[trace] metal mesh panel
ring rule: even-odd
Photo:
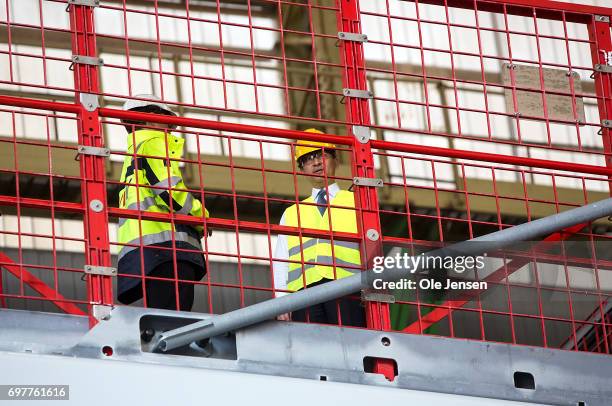
[[[245,2],[104,1],[96,7],[38,0],[0,4],[0,132],[0,203],[2,207],[2,305],[14,307],[25,301],[43,301],[70,312],[91,314],[92,305],[117,306],[114,276],[85,272],[80,266],[117,267],[116,256],[126,244],[118,241],[117,226],[128,219],[204,229],[200,248],[176,248],[176,235],[170,237],[175,291],[179,292],[178,253],[202,253],[208,272],[201,280],[180,282],[195,285],[195,311],[218,313],[270,298],[286,290],[274,285],[274,263],[292,263],[274,254],[278,234],[312,238],[360,243],[361,263],[354,271],[371,268],[375,257],[409,251],[411,245],[431,246],[468,239],[609,197],[612,53],[610,9],[541,0],[303,1],[252,0]],[[490,288],[462,300],[439,300],[418,293],[393,292],[395,304],[363,295],[368,328],[610,353],[609,266],[605,253],[610,223],[605,219],[546,237],[547,241],[579,241],[593,252],[581,259],[565,252],[507,260],[486,276]],[[178,167],[185,184],[155,187],[156,195],[190,194],[210,211],[210,218],[182,213],[171,201],[165,213],[121,208],[118,194],[129,186],[121,180],[122,163],[162,160],[165,168]],[[355,203],[356,232],[279,226],[283,210],[310,196],[313,179],[354,191]],[[153,157],[127,150],[126,120],[143,127],[176,126],[172,134],[185,142],[181,158],[167,152]],[[336,144],[338,171],[307,174],[293,160],[297,144],[308,140]],[[155,94],[178,115],[173,117],[120,110],[126,100],[150,101],[146,94]],[[353,185],[353,177],[383,179],[383,188]],[[139,273],[118,275],[140,281],[144,295],[148,281],[142,260]],[[83,257],[76,268],[62,259],[66,251]],[[49,251],[51,255],[29,255],[32,249]],[[300,267],[322,264],[301,259]],[[313,126],[326,134],[302,131]],[[132,248],[143,248],[143,240],[131,243]],[[80,288],[62,290],[64,282]]]

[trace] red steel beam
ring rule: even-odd
[[[407,144],[395,142],[378,140],[371,140],[370,142],[374,148],[391,151],[429,155],[468,160],[497,163],[511,165],[531,167],[598,175],[612,176],[612,168],[593,165],[589,165],[532,158],[521,157],[465,150],[454,149],[413,144]]]
[[[138,120],[169,124],[173,124],[178,126],[202,128],[209,130],[233,132],[289,139],[295,139],[311,141],[320,141],[324,139],[327,142],[341,145],[352,146],[354,143],[353,138],[340,135],[327,134],[323,135],[294,130],[240,124],[217,121],[160,115],[143,113],[106,108],[100,108],[99,113],[101,116],[119,119]]]
[[[39,209],[49,209],[53,208],[62,212],[77,213],[81,214],[84,213],[84,209],[80,203],[67,202],[54,200],[52,201],[41,199],[17,197],[13,196],[0,195],[0,205],[11,206],[18,206]]]
[[[593,328],[597,328],[599,323],[603,330],[603,327],[606,322],[606,318],[607,314],[602,314],[602,307],[607,306],[608,300],[607,299],[601,303],[601,307],[596,308],[592,313],[587,316],[581,324],[583,325],[577,328],[578,331],[585,326],[589,325]],[[572,334],[558,347],[565,348],[568,343],[574,338],[574,342],[571,348],[579,352],[581,344],[584,344],[584,340],[589,336],[587,335],[583,336],[580,340],[577,339],[576,334],[576,329],[573,329]],[[602,315],[600,322],[597,322],[598,316]]]
[[[612,168],[598,166],[531,158],[464,150],[378,140],[370,140],[372,148],[390,151],[429,155],[452,158],[538,168],[606,176],[612,176]],[[136,112],[130,112],[102,107],[99,111],[99,115],[104,117],[161,123],[212,130],[258,135],[288,139],[294,139],[312,141],[321,141],[353,147],[355,142],[353,137],[329,134],[322,135],[299,131],[231,123],[227,123],[208,120],[166,116]],[[59,111],[71,113],[79,110],[80,106],[74,104],[36,100],[0,95],[0,104],[39,109]]]
[[[353,138],[340,135],[327,134],[323,135],[294,130],[223,122],[219,121],[168,116],[107,108],[98,108],[98,116],[127,120],[172,124],[177,126],[192,127],[210,130],[241,133],[288,139],[295,139],[311,141],[320,141],[324,138],[325,142],[348,146],[353,146],[354,142]],[[19,107],[47,110],[78,114],[82,110],[80,105],[62,102],[55,102],[0,95],[0,104]]]
[[[358,187],[354,194],[357,207],[362,210],[358,217],[359,231],[364,236],[362,244],[362,262],[366,269],[372,269],[374,257],[382,255],[382,235],[377,190],[373,187]],[[352,41],[340,41],[340,57],[344,65],[343,86],[349,89],[368,90],[363,44]],[[354,141],[354,137],[350,137],[353,141],[352,174],[357,177],[376,178],[376,172],[371,143],[360,144]],[[341,0],[336,3],[339,7],[338,17],[338,31],[362,34],[361,17],[358,0]],[[346,103],[347,133],[352,134],[353,130],[350,125],[364,126],[369,127],[371,123],[369,101],[365,99],[347,97]],[[389,308],[389,304],[375,301],[365,302],[367,327],[374,330],[389,331],[391,327]],[[395,368],[392,360],[380,359],[375,360],[373,373],[383,374],[388,381],[393,381],[395,377]],[[376,232],[378,238],[365,238],[366,233]]]
[[[84,154],[79,161],[80,168],[82,201],[85,211],[83,222],[85,241],[85,257],[88,265],[107,267],[111,266],[110,243],[108,227],[105,157]],[[93,7],[73,5],[69,8],[72,46],[73,55],[97,57],[95,29]],[[114,302],[111,276],[87,274],[87,281],[90,321],[91,328],[98,322],[93,316],[93,306],[98,305],[112,306]],[[97,109],[91,111],[81,105],[77,113],[79,130],[78,141],[81,146],[100,147],[104,145],[99,116]],[[98,80],[98,67],[86,64],[74,64],[75,104],[79,102],[81,96],[90,95],[97,97],[101,90]]]
[[[463,295],[467,299],[459,300],[449,300],[443,303],[421,318],[420,315],[418,320],[402,330],[403,332],[420,334],[426,329],[446,317],[451,315],[452,312],[464,306],[484,291],[475,289],[467,292]],[[503,265],[488,276],[485,280],[487,282],[498,282],[512,274],[531,261],[531,258],[518,258],[513,260],[508,264]],[[585,226],[585,224],[580,224],[547,237],[542,241],[563,241],[573,235]]]
[[[78,114],[82,106],[72,103],[59,102],[37,99],[32,99],[12,96],[0,95],[0,104],[4,105],[27,108],[62,112],[69,113]]]
[[[595,21],[588,25],[589,38],[591,39],[591,56],[593,65],[600,64],[605,65],[607,62],[605,53],[612,52],[612,39],[609,22],[601,22]],[[603,72],[598,72],[594,74],[595,90],[597,96],[599,116],[601,120],[612,120],[612,74]],[[601,132],[604,152],[606,153],[606,166],[612,169],[612,129],[603,127]],[[612,194],[612,183],[610,191]]]
[[[84,316],[85,314],[82,310],[72,303],[71,303],[58,292],[52,289],[41,280],[22,267],[17,265],[11,258],[0,252],[0,266],[2,267],[29,286],[43,297],[47,299],[54,304],[61,310],[69,314]],[[0,283],[1,281],[1,274],[0,276]]]
[[[600,64],[607,65],[609,61],[609,56],[612,52],[612,42],[611,25],[610,21],[594,20],[588,26],[589,39],[591,40],[591,58],[594,65]],[[612,74],[604,72],[597,72],[594,77],[600,120],[612,120]],[[601,133],[605,152],[607,153],[606,166],[612,169],[612,135],[612,129],[603,126]],[[612,328],[607,327],[605,323],[601,325],[605,338],[610,335]],[[606,353],[610,353],[610,349],[607,338],[603,343]],[[602,298],[600,294],[600,305],[599,310],[603,316],[604,312]],[[609,184],[610,192],[612,196],[612,180]],[[599,286],[599,278],[597,282]]]

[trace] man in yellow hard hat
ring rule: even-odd
[[[310,196],[299,203],[299,207],[294,204],[285,210],[280,221],[281,225],[326,231],[356,233],[357,227],[354,196],[352,192],[340,189],[335,180],[335,175],[338,164],[335,145],[323,142],[299,141],[295,148],[295,159],[299,170],[306,174],[313,187]],[[333,246],[327,237],[313,238],[304,236],[278,235],[273,264],[275,289],[293,292],[306,288],[349,276],[361,270],[360,244],[334,239]],[[336,324],[358,326],[365,326],[365,312],[359,300],[346,297],[317,305],[278,317],[283,320],[308,321],[317,323]],[[318,130],[309,128],[306,132],[324,134]],[[276,292],[278,297],[285,292]]]
[[[148,307],[175,310],[191,311],[194,299],[194,281],[201,280],[206,272],[200,239],[203,235],[203,225],[194,226],[163,221],[144,220],[136,218],[120,218],[117,241],[122,245],[118,257],[118,299],[121,303],[129,304],[145,296]],[[124,161],[121,177],[122,188],[119,194],[119,208],[152,213],[175,213],[201,218],[210,216],[198,198],[187,191],[183,181],[178,159],[182,157],[184,140],[169,133],[173,126],[157,123],[122,120],[128,134],[127,142],[128,146]],[[124,103],[124,110],[175,116],[169,107],[154,95],[140,95]]]

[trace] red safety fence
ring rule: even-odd
[[[182,292],[195,292],[193,311],[221,313],[289,292],[278,281],[279,271],[297,263],[276,249],[278,235],[330,240],[334,273],[340,269],[340,253],[348,243],[360,243],[361,265],[342,265],[351,272],[372,268],[375,258],[472,238],[596,201],[610,196],[612,109],[612,9],[541,0],[301,1],[260,0],[211,2],[135,1],[7,1],[0,5],[0,221],[1,306],[89,315],[93,326],[103,310],[117,305],[117,279],[134,281],[145,306],[150,306],[148,286],[171,285],[172,308],[179,308]],[[422,291],[363,294],[367,328],[610,353],[612,269],[608,255],[609,221],[605,219],[548,236],[535,253],[502,257],[484,277],[490,287],[459,298],[436,297]],[[145,251],[145,237],[128,242],[118,240],[118,226],[134,218],[141,232],[151,222],[200,231],[201,248],[179,246],[173,232],[168,245],[151,254],[172,257],[170,275],[147,276],[144,256],[128,271],[114,272],[120,250]],[[354,191],[355,207],[345,208],[342,217],[356,218],[355,232],[280,225],[283,210],[310,195],[313,183]],[[165,154],[153,155],[127,149],[137,138],[125,122],[145,127],[176,126],[173,135],[184,141],[183,155],[174,158],[167,143]],[[293,159],[300,142],[317,141],[336,144],[337,172],[306,173]],[[183,185],[138,187],[122,178],[122,163],[131,164],[136,177],[147,175],[141,163],[177,169],[185,180]],[[121,206],[120,193],[131,188],[140,193],[171,196],[168,209],[155,212]],[[176,113],[176,117],[121,110],[125,100],[148,101],[146,94],[155,94]],[[202,278],[179,276],[181,257],[202,255],[207,272]],[[174,207],[172,196],[187,192],[210,212],[210,218]],[[299,269],[325,264],[305,260],[302,253]],[[581,244],[581,254],[565,248],[570,242]],[[342,304],[337,303],[334,311],[344,326]],[[368,179],[382,179],[382,184],[366,186]],[[302,131],[314,127],[326,134]]]

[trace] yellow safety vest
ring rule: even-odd
[[[346,277],[360,271],[360,269],[342,267],[344,266],[361,267],[360,247],[358,243],[334,240],[333,252],[330,239],[293,236],[288,236],[289,270],[287,282],[287,289],[292,292],[304,288],[304,279],[307,286],[323,279],[338,279]],[[330,217],[328,208],[322,215],[316,205],[299,204],[299,224],[296,204],[287,208],[284,214],[285,218],[285,225],[289,226],[338,232],[357,233],[355,202],[353,193],[348,191],[339,191],[330,203],[331,209],[331,219],[332,223],[330,228]],[[301,202],[310,203],[315,203],[314,198],[310,197]],[[329,265],[336,264],[335,268]]]
[[[202,203],[189,193],[183,181],[178,161],[169,159],[178,159],[182,157],[184,140],[163,131],[149,130],[140,130],[128,135],[128,147],[123,166],[121,180],[124,186],[119,195],[119,208],[156,213],[168,213],[173,212],[202,218]],[[174,227],[172,223],[165,222],[119,218],[118,243],[137,245],[150,245],[173,240],[186,242],[201,250],[201,242],[186,231],[187,226],[181,225]],[[122,246],[119,255],[119,260],[136,246]],[[196,231],[201,235],[203,226],[196,226]],[[208,211],[204,208],[205,216],[209,217]],[[134,145],[136,145],[136,155],[134,155]]]

